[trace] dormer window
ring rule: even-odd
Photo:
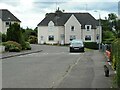
[[[85,27],[86,31],[90,31],[91,29],[91,25],[85,25]]]
[[[74,26],[71,26],[71,31],[74,31]]]

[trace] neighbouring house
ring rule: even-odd
[[[8,29],[10,24],[12,24],[16,23],[20,24],[21,22],[18,18],[13,15],[9,10],[5,9],[0,9],[0,32],[5,33],[7,32],[7,28]]]
[[[100,25],[99,24],[99,23],[91,14],[87,13],[67,13],[63,12],[59,9],[54,12],[56,13],[48,13],[46,14],[44,19],[38,24],[38,44],[48,43],[49,44],[57,44],[55,43],[69,44],[71,40],[76,39],[80,39],[84,41],[85,42],[96,42],[101,43],[102,37],[102,29]]]

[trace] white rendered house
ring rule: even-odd
[[[80,39],[84,41],[85,42],[94,42],[101,43],[102,37],[102,29],[100,25],[99,27],[99,22],[91,15],[88,13],[67,13],[63,12],[58,9],[55,13],[47,13],[45,17],[38,25],[38,44],[49,43],[49,44],[53,44],[60,43],[69,44],[71,40],[76,39]]]
[[[0,32],[2,33],[6,33],[8,28],[9,28],[9,25],[15,23],[16,23],[20,24],[21,22],[18,18],[13,15],[9,10],[5,9],[0,9]]]

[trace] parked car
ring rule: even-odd
[[[82,40],[72,40],[70,43],[69,51],[71,52],[75,51],[84,52],[84,45]]]

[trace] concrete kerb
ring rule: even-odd
[[[13,57],[18,56],[30,54],[35,53],[42,52],[44,50],[40,50],[38,51],[34,51],[22,53],[15,54],[2,57],[0,57],[0,59],[4,59]]]

